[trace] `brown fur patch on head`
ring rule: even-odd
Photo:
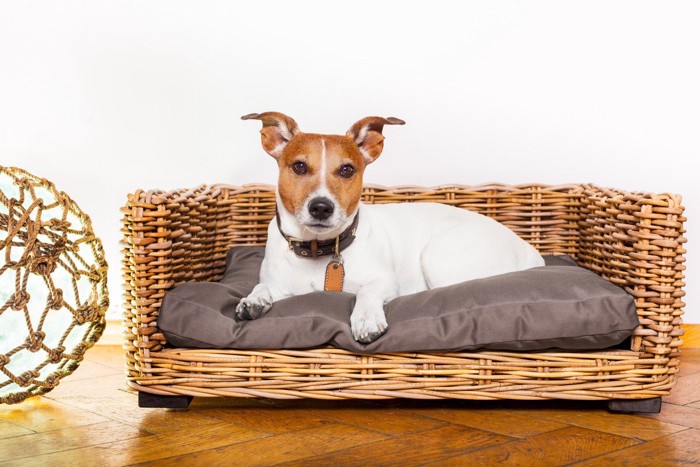
[[[278,161],[279,171],[278,190],[283,204],[290,213],[297,215],[304,207],[310,195],[324,183],[330,193],[338,203],[337,207],[349,215],[356,210],[362,193],[362,177],[366,163],[363,156],[351,137],[347,136],[299,133],[287,145]],[[355,170],[354,174],[347,178],[340,175],[340,169],[345,165],[351,165]],[[296,174],[292,166],[297,162],[303,162],[306,166],[306,173],[302,175]]]
[[[303,133],[293,138],[285,148],[278,160],[279,171],[278,190],[281,199],[287,211],[295,215],[302,209],[309,195],[320,186],[320,178],[322,147],[319,135]],[[297,162],[304,162],[307,167],[307,174],[299,175],[294,172],[293,164]]]
[[[363,183],[363,175],[366,164],[365,159],[351,137],[333,135],[325,138],[326,148],[327,186],[330,192],[338,201],[341,207],[347,215],[351,215],[356,209],[361,198]],[[340,169],[345,165],[351,165],[355,170],[354,175],[348,178],[340,176]]]

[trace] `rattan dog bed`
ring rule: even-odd
[[[224,270],[226,252],[231,245],[264,245],[268,224],[276,211],[273,185],[203,186],[188,190],[134,192],[123,209],[123,268],[126,297],[125,327],[128,385],[139,392],[141,406],[186,407],[193,396],[214,397],[353,399],[415,398],[419,399],[526,400],[554,399],[609,400],[611,408],[626,411],[658,410],[661,396],[668,394],[675,382],[680,356],[684,277],[684,209],[679,195],[628,192],[589,185],[510,185],[493,184],[476,186],[404,187],[365,187],[363,198],[364,203],[438,202],[465,208],[490,216],[506,225],[544,254],[569,254],[581,265],[628,291],[635,299],[641,326],[634,332],[629,348],[594,351],[525,353],[484,351],[453,353],[356,354],[329,347],[301,350],[270,350],[248,351],[172,348],[155,324],[164,293],[182,282],[218,280]]]

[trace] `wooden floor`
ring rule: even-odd
[[[424,402],[408,401],[370,402],[268,401],[232,399],[196,399],[188,411],[137,408],[136,396],[124,390],[121,350],[117,347],[98,346],[89,350],[81,367],[46,396],[30,399],[19,405],[0,406],[0,465],[97,465],[102,466],[144,464],[189,466],[194,465],[421,465],[426,464],[449,465],[679,465],[700,463],[700,349],[685,349],[678,386],[664,402],[661,414],[650,416],[609,414],[604,403],[554,402]]]

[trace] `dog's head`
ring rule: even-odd
[[[275,112],[266,112],[261,114],[251,114],[243,116],[243,120],[254,119],[262,121],[261,139],[264,150],[277,160],[279,168],[278,193],[284,208],[297,220],[301,227],[319,236],[337,229],[349,221],[356,211],[362,194],[363,174],[366,166],[378,158],[382,151],[384,138],[382,132],[384,125],[402,125],[406,122],[396,118],[367,117],[358,121],[343,135],[322,135],[301,132],[293,119],[283,114]]]

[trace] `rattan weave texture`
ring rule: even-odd
[[[128,196],[123,212],[123,274],[125,289],[125,344],[129,385],[136,390],[165,395],[343,399],[426,398],[497,399],[627,399],[650,398],[667,394],[675,382],[681,347],[684,274],[684,219],[680,195],[633,193],[589,185],[516,185],[489,184],[476,186],[400,187],[366,186],[363,198],[365,203],[438,202],[476,211],[502,222],[543,253],[572,255],[579,263],[634,295],[641,323],[628,349],[608,349],[597,352],[555,352],[523,353],[491,352],[359,355],[336,349],[236,351],[170,348],[155,323],[164,293],[181,282],[218,280],[224,271],[226,250],[233,245],[260,245],[265,243],[268,224],[275,212],[274,187],[267,185],[203,185],[189,190],[161,191],[138,191]]]

